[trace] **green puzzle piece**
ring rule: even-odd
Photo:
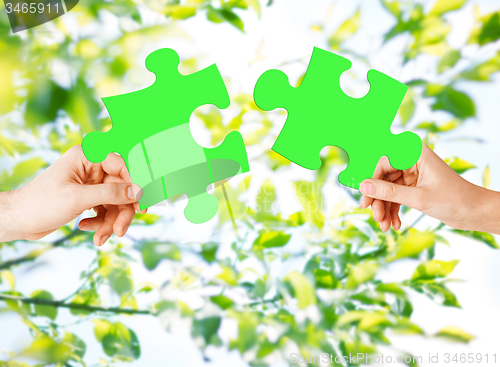
[[[185,76],[179,73],[178,68],[180,60],[178,55],[173,49],[160,49],[150,54],[146,60],[146,68],[157,75],[154,84],[144,89],[121,95],[103,98],[104,103],[111,117],[114,126],[107,132],[93,132],[85,136],[82,143],[83,151],[88,160],[95,163],[102,162],[109,153],[118,152],[125,161],[133,183],[139,184],[143,191],[143,197],[138,201],[142,210],[157,203],[180,194],[186,194],[189,200],[185,210],[185,216],[191,223],[203,223],[214,217],[218,209],[217,199],[207,193],[207,187],[212,183],[249,171],[248,160],[243,140],[240,133],[236,131],[229,133],[222,144],[215,148],[204,148],[198,145],[192,136],[189,126],[189,118],[196,108],[206,104],[213,104],[220,108],[227,108],[230,103],[229,96],[222,78],[215,64],[193,74]]]
[[[339,181],[346,186],[358,189],[363,180],[372,177],[379,159],[386,155],[394,169],[404,170],[412,167],[419,159],[422,149],[421,139],[415,133],[405,132],[396,135],[391,133],[390,128],[405,95],[407,86],[376,70],[370,70],[367,76],[371,86],[368,94],[361,98],[353,98],[346,95],[342,90],[339,82],[341,74],[352,66],[348,59],[315,47],[307,72],[301,85],[296,88],[290,86],[287,75],[278,70],[268,70],[259,78],[254,91],[255,101],[259,108],[268,111],[278,108],[285,108],[288,112],[288,118],[272,149],[289,160],[308,169],[315,170],[321,166],[320,151],[326,146],[337,146],[348,152],[349,162],[347,167],[339,176]]]

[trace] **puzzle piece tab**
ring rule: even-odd
[[[319,48],[315,48],[307,71],[301,85],[296,88],[290,86],[287,75],[278,70],[268,70],[259,78],[254,91],[255,102],[259,108],[268,111],[278,108],[285,108],[288,112],[287,120],[272,149],[289,160],[307,169],[315,170],[321,166],[320,151],[326,146],[337,146],[346,151],[349,157],[348,167],[339,175],[339,181],[346,186],[358,189],[361,182],[372,177],[379,159],[386,155],[394,169],[404,170],[412,167],[419,159],[422,149],[421,139],[411,131],[392,135],[390,128],[407,90],[407,86],[376,70],[370,70],[367,76],[370,83],[370,92],[362,98],[352,98],[342,91],[339,80],[342,73],[351,67],[351,62],[347,59]]]
[[[211,219],[217,213],[218,201],[206,191],[209,184],[249,171],[249,166],[245,146],[240,133],[235,131],[227,135],[223,143],[217,147],[209,149],[199,146],[192,136],[189,126],[189,118],[196,108],[206,104],[213,104],[222,109],[229,107],[230,100],[223,80],[215,64],[193,74],[184,76],[179,73],[178,68],[180,60],[177,53],[170,49],[160,49],[150,54],[146,60],[146,68],[157,75],[154,84],[144,89],[121,95],[103,98],[104,103],[111,117],[114,126],[107,132],[93,132],[85,136],[82,145],[84,153],[88,160],[95,163],[103,161],[109,153],[118,152],[125,161],[133,183],[139,184],[144,192],[139,202],[141,210],[166,199],[181,194],[186,194],[189,200],[184,212],[187,219],[193,223],[202,223]]]

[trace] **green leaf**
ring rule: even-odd
[[[238,335],[236,339],[231,339],[229,345],[229,350],[238,349],[242,354],[248,350],[254,347],[257,342],[257,328],[260,323],[260,315],[255,312],[241,312],[229,311],[229,317],[237,319],[238,323]]]
[[[444,338],[450,341],[464,343],[468,343],[474,339],[476,338],[472,335],[468,333],[457,327],[451,326],[449,326],[442,329],[437,333],[434,335],[437,337]]]
[[[423,231],[419,231],[411,227],[408,232],[405,235],[405,236],[399,239],[396,248],[396,252],[394,255],[390,255],[387,260],[392,261],[399,259],[406,258],[417,258],[420,253],[426,249],[430,248],[435,244],[436,238],[435,234],[431,232]]]
[[[218,305],[221,309],[225,310],[233,306],[234,304],[234,302],[229,298],[225,296],[221,295],[216,295],[218,296],[214,296],[210,297],[210,299],[213,303]]]
[[[262,279],[257,279],[256,283],[244,282],[240,283],[240,286],[244,287],[247,291],[248,292],[248,296],[252,299],[256,299],[257,298],[262,299],[266,293],[268,289],[267,288],[267,280],[268,274],[264,275]]]
[[[345,352],[343,352],[343,355],[346,356],[358,355],[360,352],[363,356],[355,361],[360,364],[365,364],[365,365],[370,363],[367,357],[372,354],[376,353],[377,350],[375,346],[366,344],[368,342],[361,342],[359,339],[354,341],[345,343]]]
[[[488,188],[490,187],[491,183],[491,170],[488,164],[485,168],[483,171],[482,178],[482,183],[483,187]]]
[[[0,177],[0,191],[7,191],[15,189],[22,184],[28,179],[30,178],[42,168],[46,166],[46,162],[42,159],[38,157],[36,157],[21,162],[16,165],[10,174],[4,171]]]
[[[64,108],[68,101],[70,94],[70,92],[49,79],[47,75],[39,74],[34,82],[29,84],[26,109],[26,112],[24,116],[27,126],[33,128],[37,126],[52,122],[56,119],[59,110]]]
[[[271,353],[279,348],[279,344],[277,343],[271,343],[266,339],[265,338],[264,342],[260,343],[259,348],[257,352],[257,359],[261,359],[271,354]]]
[[[372,261],[369,261],[352,266],[347,279],[347,288],[352,289],[357,288],[361,284],[373,279],[379,268],[379,266],[376,262]]]
[[[256,252],[265,249],[271,248],[282,247],[288,243],[291,237],[291,235],[286,234],[281,231],[262,231],[253,244],[252,250]]]
[[[207,19],[214,23],[221,23],[225,21],[231,24],[239,30],[244,32],[244,26],[243,22],[240,17],[231,10],[227,8],[223,8],[217,9],[210,5],[207,5]]]
[[[4,270],[2,271],[0,271],[0,284],[2,280],[2,279],[8,283],[11,291],[14,291],[15,285],[15,277],[11,270]]]
[[[329,46],[330,44],[331,49],[336,50],[340,50],[340,44],[348,38],[352,36],[358,29],[360,24],[360,10],[358,10],[353,16],[348,19],[332,34],[328,40]]]
[[[381,2],[385,9],[386,9],[395,16],[399,18],[401,13],[399,2],[394,0],[382,0]]]
[[[151,282],[140,283],[143,284],[136,292],[139,293],[148,293],[154,290],[154,289],[158,289],[158,286],[155,284]]]
[[[412,280],[429,280],[441,277],[445,277],[453,271],[456,265],[459,261],[458,260],[446,262],[447,261],[431,260],[423,263],[418,266],[411,279]]]
[[[358,328],[365,331],[375,333],[378,329],[383,328],[392,324],[389,320],[387,316],[384,312],[366,312],[363,316],[358,324]]]
[[[482,46],[500,39],[500,11],[494,12],[481,17],[477,17],[477,25],[473,29],[467,43],[472,44],[478,44]]]
[[[261,14],[261,7],[259,1],[260,0],[247,0],[247,2],[256,12],[260,17]]]
[[[495,249],[499,249],[500,247],[496,241],[495,237],[492,234],[484,232],[476,231],[453,230],[453,232],[463,236],[468,237],[473,239],[484,243],[490,247]]]
[[[423,122],[417,126],[417,129],[425,129],[428,131],[433,133],[444,132],[452,130],[459,126],[460,126],[463,121],[458,119],[453,119],[449,121],[440,125],[438,125],[434,122],[430,123],[431,122]]]
[[[438,65],[438,72],[441,73],[450,69],[460,60],[461,54],[459,50],[452,50],[446,54],[440,61]]]
[[[102,123],[98,116],[101,111],[101,106],[97,101],[95,94],[95,89],[89,86],[83,79],[79,78],[72,86],[64,109],[73,122],[81,126],[81,130],[85,133],[102,129]]]
[[[169,5],[171,6],[168,6],[165,13],[166,15],[171,17],[174,19],[183,20],[192,17],[197,14],[196,13],[198,8],[194,6]]]
[[[294,185],[297,196],[304,209],[302,213],[305,218],[306,218],[307,222],[321,229],[323,228],[325,219],[321,209],[324,208],[325,203],[321,189],[322,189],[322,185],[318,181],[314,182],[302,181],[296,181]],[[322,166],[328,166],[324,162]],[[335,151],[341,150],[339,148]]]
[[[2,154],[6,154],[10,156],[14,156],[16,152],[17,153],[20,154],[28,152],[30,149],[27,145],[23,143],[13,139],[9,139],[5,137],[0,134],[0,157]]]
[[[257,280],[250,291],[249,294],[252,298],[260,298],[262,299],[267,291],[267,280],[268,274],[265,274],[262,279],[257,279]]]
[[[332,272],[322,269],[317,268],[317,269],[312,270],[315,278],[317,288],[321,288],[332,289],[337,287],[339,283],[337,279]]]
[[[237,275],[233,268],[223,265],[220,267],[222,268],[222,272],[221,273],[217,275],[217,278],[222,280],[227,284],[231,286],[233,286],[237,285],[238,276]]]
[[[355,294],[351,296],[351,300],[355,300],[360,302],[366,305],[380,305],[384,307],[387,306],[386,298],[384,294],[379,292],[374,292],[370,290],[366,289],[365,290]]]
[[[217,334],[221,322],[221,318],[217,316],[209,317],[199,320],[193,320],[192,333],[193,338],[200,336],[203,338],[206,345],[211,344],[217,344],[219,341]]]
[[[439,282],[431,280],[429,281],[422,280],[420,281],[413,281],[408,284],[416,291],[424,294],[436,302],[445,306],[455,307],[460,308],[461,306],[453,292],[450,291],[443,282]]]
[[[31,366],[23,362],[15,361],[7,361],[9,362],[0,361],[0,367],[31,367]]]
[[[408,319],[404,318],[400,318],[395,324],[391,325],[391,329],[395,332],[399,334],[410,335],[425,335],[424,331],[418,326],[410,322]]]
[[[413,306],[409,300],[406,296],[398,296],[397,298],[396,296],[396,300],[391,306],[391,310],[396,314],[406,317],[410,318],[413,312]]]
[[[149,270],[155,269],[161,260],[166,259],[177,261],[181,260],[181,252],[177,246],[171,243],[153,242],[147,242],[140,245],[143,260],[145,267]]]
[[[457,157],[452,157],[444,159],[444,160],[453,170],[459,174],[461,174],[469,170],[470,169],[476,168],[476,166],[469,162],[464,160]]]
[[[69,360],[71,348],[63,342],[59,342],[47,336],[44,335],[39,338],[35,339],[32,343],[30,347],[21,352],[21,355],[33,358],[37,360],[42,361],[48,364],[64,363]]]
[[[111,255],[101,252],[99,255],[99,266],[98,273],[108,280],[110,286],[114,291],[120,295],[131,293],[133,289],[133,281],[130,267],[126,261],[112,254]]]
[[[141,354],[141,350],[139,340],[135,332],[131,329],[127,329],[130,335],[130,349],[132,353],[133,358],[138,360]]]
[[[368,313],[367,311],[355,310],[356,311],[351,311],[344,313],[340,315],[336,324],[336,326],[340,328],[341,327],[355,323],[357,323],[361,321]]]
[[[71,303],[82,304],[96,306],[100,305],[99,297],[94,289],[87,290],[83,289],[84,290],[79,291],[71,301]],[[71,308],[69,312],[73,315],[87,315],[91,312],[86,310],[80,309],[75,309]]]
[[[467,94],[456,90],[450,86],[445,86],[434,84],[428,84],[424,95],[430,97],[435,97],[436,101],[432,106],[432,110],[439,110],[446,111],[452,114],[456,117],[462,119],[475,116],[476,111],[474,102],[472,100]]]
[[[202,245],[202,250],[200,253],[203,259],[209,263],[211,263],[216,260],[216,255],[218,248],[218,244],[214,242],[210,242]]]
[[[283,279],[284,283],[288,285],[291,291],[291,295],[298,300],[298,307],[302,309],[312,305],[316,304],[316,299],[315,290],[313,286],[304,275],[296,271],[292,271]]]
[[[111,333],[113,326],[111,322],[107,320],[103,319],[95,319],[94,321],[93,319],[94,325],[94,333],[98,342],[101,342],[105,335]]]
[[[5,302],[9,308],[23,316],[28,316],[31,312],[31,306],[30,304],[26,304],[16,300],[0,300],[0,302]],[[24,296],[20,292],[14,291],[8,291],[6,292],[1,292],[0,294],[4,294],[13,296],[22,297]]]
[[[136,334],[132,330],[127,328],[120,322],[113,323],[104,319],[96,319],[92,321],[95,323],[94,332],[98,341],[101,342],[105,354],[118,360],[125,361],[130,361],[139,358],[141,353],[139,342]]]
[[[458,75],[458,78],[462,78],[467,80],[478,81],[491,81],[491,75],[492,75],[500,71],[500,51],[496,55],[496,56],[471,68],[467,69]]]
[[[448,12],[460,9],[467,1],[468,0],[438,0],[435,4],[433,8],[431,10],[429,14],[432,15],[440,16],[447,12]]]
[[[301,226],[306,223],[306,219],[304,213],[305,212],[300,211],[302,212],[297,212],[289,216],[289,220],[290,226],[294,227]]]
[[[161,217],[157,215],[146,213],[142,214],[140,213],[136,213],[133,220],[133,224],[140,224],[151,225],[156,223]]]
[[[177,308],[176,303],[168,301],[162,300],[154,305],[154,309],[156,310],[157,314],[159,314],[164,311],[167,310],[172,310]]]
[[[399,110],[399,113],[401,117],[403,127],[410,120],[414,113],[416,105],[415,106],[414,98],[414,94],[413,89],[409,89],[404,98]]]
[[[63,340],[62,342],[67,345],[70,349],[70,353],[74,355],[71,359],[76,360],[83,358],[85,354],[86,350],[86,346],[85,342],[74,334],[71,333],[66,331],[64,335]]]
[[[383,284],[385,283],[380,283],[376,285],[376,290],[380,292],[391,293],[398,295],[406,295],[405,291],[398,285],[394,283],[389,283]]]
[[[48,317],[53,320],[57,317],[58,311],[59,310],[55,307],[46,305],[41,305],[35,304],[34,307],[35,313],[39,316],[43,316]],[[43,290],[36,290],[38,291],[34,291],[31,295],[31,298],[36,298],[48,300],[52,300],[54,299],[52,295],[52,294],[47,291]]]

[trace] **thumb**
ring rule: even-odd
[[[420,206],[420,196],[421,192],[419,188],[401,185],[377,179],[370,179],[362,182],[360,188],[361,193],[371,198],[378,199],[384,201],[392,202],[408,206],[418,210]]]
[[[81,185],[81,199],[87,208],[106,204],[117,205],[128,204],[136,202],[141,198],[142,194],[141,188],[135,184],[110,182],[111,183],[105,183],[93,185]]]

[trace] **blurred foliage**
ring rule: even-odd
[[[447,243],[444,234],[452,232],[498,249],[494,236],[486,233],[452,230],[442,225],[426,230],[415,229],[416,222],[405,230],[382,233],[369,210],[353,209],[359,196],[349,191],[353,206],[326,205],[325,185],[334,181],[330,172],[347,161],[345,153],[332,149],[322,156],[322,166],[311,181],[290,182],[304,209],[286,218],[280,211],[280,190],[273,185],[272,174],[287,174],[290,163],[264,146],[255,162],[271,167],[266,181],[251,180],[251,185],[258,185],[255,205],[240,224],[230,251],[221,251],[222,244],[215,240],[196,246],[185,246],[153,237],[133,238],[133,247],[113,240],[110,252],[94,248],[91,234],[78,231],[76,221],[60,229],[61,239],[51,243],[38,242],[38,248],[17,259],[0,262],[0,299],[8,310],[17,313],[34,338],[26,349],[12,352],[1,367],[29,366],[25,361],[37,366],[111,366],[113,362],[137,360],[141,354],[140,341],[119,314],[158,315],[169,331],[179,322],[188,321],[193,339],[204,354],[208,346],[221,346],[238,352],[253,366],[267,366],[272,358],[287,360],[290,347],[303,355],[365,353],[376,353],[378,345],[390,345],[389,332],[434,337],[467,343],[475,337],[451,325],[432,336],[412,322],[412,291],[424,294],[440,306],[461,307],[448,285],[457,261],[434,260],[435,248]],[[0,80],[0,159],[16,162],[0,172],[1,191],[20,187],[48,164],[40,151],[63,152],[91,131],[110,128],[98,97],[121,93],[140,84],[134,75],[142,45],[159,40],[185,37],[182,20],[203,15],[212,23],[227,23],[244,32],[242,13],[249,10],[260,16],[265,6],[256,0],[119,1],[107,2],[82,0],[72,12],[42,27],[58,31],[51,38],[32,29],[17,35],[10,34],[5,10],[0,15]],[[465,82],[487,83],[500,68],[500,52],[486,60],[462,56],[466,48],[487,46],[500,39],[499,13],[475,14],[475,25],[463,48],[453,49],[446,40],[451,29],[448,14],[462,8],[467,0],[438,0],[431,3],[381,0],[381,5],[394,21],[383,38],[382,47],[392,42],[405,41],[397,70],[429,57],[431,68],[404,81],[411,87],[400,110],[400,124],[419,130],[431,148],[442,137],[476,116],[476,103],[463,86]],[[23,295],[16,288],[15,267],[38,261],[40,255],[55,248],[81,249],[91,253],[94,259],[81,273],[81,284],[65,299],[54,299],[52,286]],[[215,107],[195,114],[210,132],[212,145],[220,143],[229,131],[241,128],[247,118],[258,119],[259,127],[243,134],[247,147],[258,148],[273,126],[269,114],[256,108],[250,93],[231,96],[236,116],[227,122]],[[311,27],[324,35],[325,46],[348,55],[356,62],[369,63],[370,54],[362,55],[348,48],[348,41],[363,31],[363,6],[331,32],[328,19]],[[402,260],[414,269],[410,278],[391,283],[381,282],[378,271]],[[166,279],[136,285],[132,266],[138,259],[149,272],[162,267],[172,274]],[[163,217],[150,214],[137,214],[132,227],[149,234],[166,223]],[[74,324],[92,321],[95,339],[85,341],[71,331]],[[426,104],[449,119],[419,121],[414,111]],[[460,174],[477,166],[456,156],[446,160]],[[99,344],[107,359],[87,361],[84,353]],[[233,322],[238,331],[230,338],[220,331],[222,322]],[[103,29],[112,17],[116,22],[116,35],[104,38]],[[25,249],[25,240],[0,244],[0,248]],[[60,322],[62,308],[69,308],[73,323]],[[196,59],[185,60],[180,67],[196,71]],[[159,23],[146,22],[145,10],[155,13]],[[483,172],[484,186],[490,185],[490,168]],[[199,297],[203,302],[188,303],[189,296]],[[406,207],[404,217],[414,212]],[[271,267],[283,270],[271,274]]]

